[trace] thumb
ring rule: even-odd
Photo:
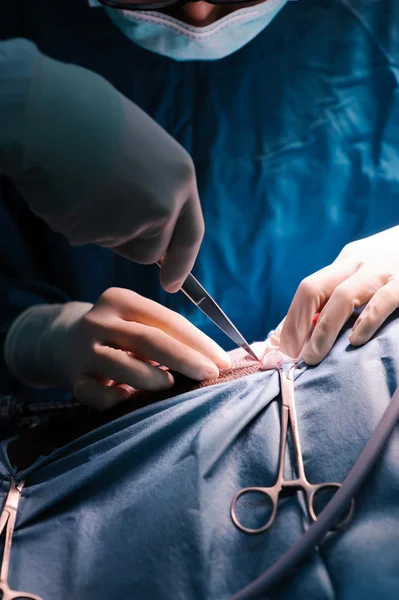
[[[173,293],[179,290],[192,269],[201,245],[204,234],[204,221],[198,196],[187,205],[177,221],[171,240],[162,262],[161,273],[161,286],[168,292]]]

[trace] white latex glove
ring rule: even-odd
[[[284,322],[277,328],[274,338],[274,345],[279,347],[286,354],[296,357],[306,342],[315,314],[320,313],[317,323],[303,354],[304,361],[312,366],[318,364],[330,351],[341,329],[357,307],[366,306],[357,319],[349,337],[350,343],[355,346],[363,345],[371,338],[388,317],[399,305],[399,227],[395,227],[373,236],[348,244],[331,265],[304,279],[299,286]]]
[[[11,177],[34,213],[45,220],[52,229],[65,235],[73,245],[92,243],[109,248],[135,262],[146,264],[154,263],[164,256],[161,272],[161,283],[168,292],[177,291],[192,268],[204,234],[204,225],[193,162],[184,148],[143,111],[123,96],[103,78],[84,68],[58,62],[40,54],[33,44],[21,39],[0,43],[0,169]]]
[[[133,388],[148,390],[161,390],[171,387],[175,381],[167,368],[197,380],[219,377],[218,368],[228,368],[231,364],[228,356],[219,346],[180,315],[131,291],[112,287],[104,293],[94,306],[85,303],[75,302],[64,305],[45,305],[32,307],[23,313],[10,328],[5,345],[5,359],[12,373],[26,385],[38,387],[64,387],[71,388],[78,402],[100,409],[108,409],[130,396]]]

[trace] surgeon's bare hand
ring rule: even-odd
[[[75,396],[78,402],[100,409],[108,409],[130,396],[134,388],[154,391],[170,388],[174,382],[170,369],[196,380],[202,380],[218,377],[218,369],[230,367],[230,358],[219,346],[180,315],[129,290],[116,288],[111,288],[104,293],[90,311],[82,317],[73,336],[69,351],[72,383]]]
[[[280,350],[291,356],[298,356],[306,341],[311,328],[314,315],[321,312],[309,342],[304,349],[303,358],[309,365],[315,365],[322,361],[331,349],[340,331],[356,307],[366,306],[358,318],[349,336],[350,343],[355,346],[360,346],[368,342],[382,324],[399,305],[399,226],[370,237],[348,244],[331,265],[304,279],[299,286],[282,327],[280,337]]]

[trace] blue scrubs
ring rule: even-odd
[[[20,0],[0,7],[0,38],[26,37],[52,58],[85,66],[105,77],[155,119],[191,153],[197,169],[198,182],[207,231],[194,272],[250,342],[262,338],[284,317],[300,279],[332,262],[346,243],[399,224],[399,144],[398,45],[399,5],[397,0],[366,2],[360,0],[302,0],[288,3],[274,21],[243,49],[220,61],[179,63],[140,48],[126,38],[101,8],[90,8],[85,0]],[[0,217],[0,311],[2,339],[12,319],[34,302],[94,301],[110,286],[128,287],[184,314],[227,349],[233,345],[180,294],[168,295],[158,286],[158,268],[134,265],[97,247],[73,248],[32,214],[9,181],[2,179]],[[3,376],[2,390],[9,385]]]

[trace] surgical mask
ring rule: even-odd
[[[237,10],[206,27],[196,27],[188,25],[177,19],[155,11],[130,11],[103,7],[109,16],[122,32],[131,40],[143,48],[178,61],[209,60],[215,60],[223,58],[235,52],[252,40],[273,20],[288,0],[266,0],[261,4]]]

